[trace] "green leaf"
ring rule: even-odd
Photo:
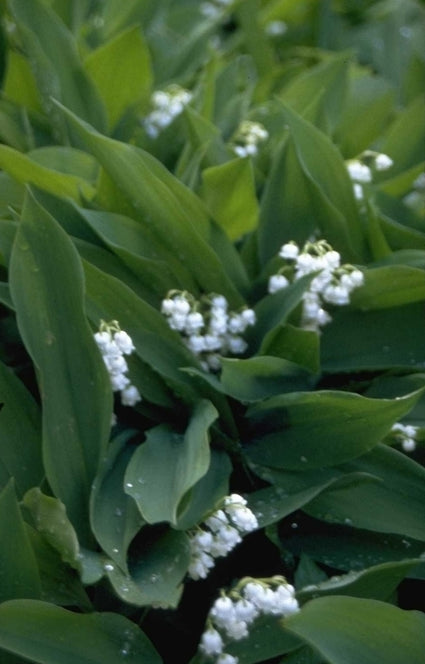
[[[67,146],[50,145],[31,150],[27,155],[40,165],[57,171],[61,173],[78,176],[88,182],[95,184],[99,173],[99,167],[96,161],[92,156],[81,150]]]
[[[324,328],[321,338],[322,360],[322,369],[326,372],[335,372],[371,370],[378,370],[387,368],[404,367],[411,371],[414,367],[423,368],[423,340],[425,333],[425,322],[422,302],[381,310],[364,312],[349,310],[335,312],[332,322]]]
[[[247,359],[228,359],[224,358],[221,360],[222,366],[221,382],[223,389],[226,394],[243,402],[254,402],[279,394],[298,389],[300,390],[306,387],[306,373],[300,370],[299,366],[287,360],[269,356],[264,355]]]
[[[256,324],[252,331],[247,330],[246,337],[255,349],[261,345],[261,342],[267,343],[267,333],[285,323],[290,315],[300,303],[303,295],[314,277],[314,274],[308,274],[291,284],[286,288],[279,291],[273,294],[267,295],[259,301],[254,308],[256,315]]]
[[[380,148],[382,152],[389,155],[394,163],[390,174],[393,176],[424,160],[424,155],[422,147],[425,139],[425,129],[421,118],[425,112],[425,104],[421,94],[407,108],[400,112],[389,129],[387,135]]]
[[[366,74],[364,70],[360,71],[353,69],[351,76],[350,87],[342,115],[336,129],[334,139],[344,155],[348,158],[356,157],[365,150],[382,134],[382,130],[391,118],[394,101],[394,91],[391,85],[384,79],[375,74],[371,75]]]
[[[172,289],[184,286],[181,277],[181,267],[175,256],[168,252],[155,239],[152,234],[139,223],[128,217],[104,211],[86,210],[79,208],[79,212],[89,226],[105,243],[131,270],[148,289],[154,291],[158,302]]]
[[[255,513],[260,528],[277,522],[306,505],[311,501],[329,486],[339,479],[338,478],[328,477],[323,478],[318,478],[312,485],[305,489],[297,492],[287,492],[283,487],[279,485],[267,487],[250,493],[247,498],[249,508]]]
[[[320,368],[320,336],[315,332],[296,327],[289,324],[278,325],[269,332],[264,338],[259,351],[263,355],[267,355],[286,359],[313,373],[318,373]]]
[[[76,42],[73,36],[55,13],[40,0],[33,0],[30,4],[24,0],[9,0],[9,7],[15,19],[47,112],[50,116],[53,125],[64,135],[63,119],[52,106],[50,96],[59,99],[68,107],[102,131],[106,126],[105,110],[95,87],[82,67]]]
[[[355,262],[361,260],[365,254],[365,241],[353,192],[352,184],[343,160],[338,150],[325,135],[286,106],[284,111],[291,135],[294,141],[297,156],[304,174],[308,181],[312,204],[317,206],[316,211],[317,222],[324,237],[339,251],[343,254],[344,259]]]
[[[48,544],[44,536],[27,524],[27,531],[37,562],[41,585],[41,600],[64,606],[77,606],[86,611],[93,610],[90,601],[78,576],[76,571],[67,564],[63,562],[58,552]]]
[[[222,165],[213,166],[204,170],[202,174],[202,196],[213,217],[224,230],[231,240],[237,240],[243,235],[255,229],[257,225],[259,212],[255,189],[254,175],[251,160],[247,159],[234,159]]]
[[[31,516],[35,527],[38,532],[42,534],[51,547],[59,553],[63,561],[69,563],[72,567],[77,567],[78,562],[79,546],[77,536],[75,531],[67,516],[65,505],[57,499],[43,494],[39,488],[33,488],[26,493],[23,499],[23,504],[29,512]]]
[[[197,481],[188,493],[188,497],[185,502],[178,519],[177,528],[185,531],[201,522],[206,514],[215,508],[215,506],[224,496],[229,494],[229,478],[232,471],[232,465],[228,455],[221,450],[211,449],[210,454],[210,465],[205,475]]]
[[[110,126],[113,127],[128,108],[136,105],[150,94],[152,83],[152,75],[149,51],[142,35],[140,27],[136,26],[128,29],[118,35],[112,40],[102,45],[88,56],[85,63],[88,72],[95,83],[107,108]],[[115,81],[117,85],[111,85],[111,81]]]
[[[32,158],[4,145],[0,145],[0,167],[17,181],[23,184],[29,184],[34,185],[47,192],[59,196],[67,196],[79,202],[81,195],[90,200],[94,194],[94,188],[87,181],[76,175],[62,173],[56,170],[39,164]]]
[[[345,472],[364,472],[376,477],[380,481],[337,487],[330,487],[308,505],[306,512],[333,523],[345,523],[354,527],[367,529],[379,532],[398,534],[425,541],[425,526],[423,516],[425,509],[425,472],[424,468],[398,451],[383,445],[378,445],[375,449],[363,456],[343,466]]]
[[[8,477],[13,477],[18,495],[22,496],[28,488],[40,484],[44,474],[41,457],[41,417],[39,409],[32,396],[13,372],[0,362],[0,400],[3,404],[0,414],[0,435],[2,442],[0,449],[0,463]]]
[[[422,561],[418,558],[396,562],[385,563],[360,571],[353,571],[341,576],[333,576],[319,583],[302,587],[297,593],[297,599],[302,603],[314,598],[332,595],[344,595],[381,600],[383,601],[390,600],[392,594],[410,571]]]
[[[411,664],[422,664],[425,647],[425,617],[417,611],[404,611],[398,608],[378,601],[348,597],[328,597],[312,600],[297,614],[285,619],[285,628],[305,640],[321,653],[330,664],[375,664],[384,660],[388,664],[399,664],[407,661]]]
[[[189,541],[186,533],[171,530],[156,532],[156,529],[145,528],[133,544],[129,564],[130,576],[126,576],[116,567],[107,570],[107,575],[115,591],[123,601],[140,606],[153,606],[157,608],[177,608],[183,589],[182,581],[187,571],[190,559],[190,552]]]
[[[321,94],[320,104],[326,116],[326,120],[333,126],[338,122],[342,107],[346,101],[347,89],[347,76],[349,65],[349,59],[346,53],[342,53],[327,59],[308,69],[292,79],[279,96],[283,101],[295,111],[302,115],[316,97]]]
[[[161,659],[144,633],[132,622],[123,616],[111,613],[96,613],[81,615],[47,603],[34,600],[11,600],[0,605],[0,646],[9,652],[19,655],[41,664],[76,664],[115,664],[124,657],[127,664],[161,664]]]
[[[259,254],[263,264],[276,255],[283,244],[292,239],[302,246],[317,226],[316,211],[309,201],[309,183],[299,161],[293,139],[289,136],[275,152],[261,198],[260,217],[258,232]]]
[[[87,510],[91,483],[97,471],[99,460],[109,436],[112,400],[109,378],[85,316],[83,301],[84,286],[81,262],[75,249],[66,234],[47,213],[46,214],[29,195],[15,242],[10,265],[10,287],[21,335],[39,373],[43,412],[43,457],[47,478],[56,496],[64,502],[70,519],[83,543],[91,541]]]
[[[263,465],[291,470],[317,468],[324,466],[332,466],[359,456],[377,445],[388,432],[392,424],[410,411],[422,394],[422,390],[397,399],[369,399],[354,393],[331,391],[317,391],[313,393],[296,393],[281,395],[267,400],[249,409],[248,416],[254,424],[253,442],[246,446],[245,453],[250,460]],[[345,428],[340,427],[343,418]],[[256,435],[255,431],[262,432]]]
[[[34,554],[17,501],[12,481],[0,492],[0,602],[11,599],[24,597],[39,598],[41,594],[40,579]]]
[[[236,306],[243,304],[242,300],[229,277],[225,273],[223,267],[217,256],[208,245],[209,231],[208,216],[203,205],[196,195],[179,182],[164,166],[151,155],[139,148],[110,139],[100,134],[61,105],[57,104],[68,119],[88,148],[99,161],[115,184],[125,194],[139,222],[148,228],[169,251],[174,252],[182,262],[187,263],[199,285],[204,291],[222,293]]]
[[[363,310],[395,307],[420,301],[425,299],[425,271],[409,266],[394,265],[365,271],[365,282],[363,286],[352,293],[351,300],[352,306]]]
[[[125,477],[125,491],[134,498],[144,518],[150,523],[167,521],[175,525],[177,522],[179,505],[185,494],[207,472],[210,460],[208,429],[217,417],[217,412],[209,401],[201,401],[196,407],[184,435],[177,434],[164,424],[147,432],[146,441],[135,452],[129,464]]]
[[[128,438],[133,432],[125,432],[116,438],[110,446],[107,455],[93,484],[90,507],[92,528],[97,540],[109,557],[117,563],[124,572],[128,572],[126,558],[128,546],[135,535],[145,523],[133,500],[124,491],[124,475],[130,459],[134,451],[133,447],[127,444]]]

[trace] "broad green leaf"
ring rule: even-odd
[[[246,337],[251,343],[255,350],[259,347],[263,341],[266,343],[268,338],[266,335],[275,328],[279,327],[286,322],[290,315],[300,303],[303,295],[314,277],[312,273],[301,278],[284,289],[273,294],[267,295],[256,304],[254,308],[257,320],[255,325],[251,331],[247,330]]]
[[[277,150],[273,158],[261,199],[260,212],[260,221],[258,231],[259,254],[263,264],[276,255],[283,244],[289,240],[293,240],[302,245],[317,227],[316,209],[311,204],[309,196],[309,183],[299,161],[293,139],[289,136]]]
[[[305,389],[308,378],[305,371],[301,370],[299,366],[288,360],[270,356],[264,355],[247,359],[228,359],[224,357],[221,361],[222,365],[221,382],[225,394],[244,402],[253,402],[282,393]]]
[[[30,514],[32,518],[35,529],[44,537],[51,547],[59,553],[63,561],[76,568],[78,562],[79,546],[77,536],[75,531],[67,516],[65,505],[56,498],[43,494],[39,488],[33,488],[26,493],[23,499],[23,504]]]
[[[359,472],[368,473],[376,477],[380,481],[358,485],[329,487],[324,493],[309,504],[306,512],[330,522],[343,523],[356,527],[381,532],[398,534],[425,541],[425,525],[423,517],[425,509],[425,472],[424,468],[398,451],[383,445],[378,445],[375,449],[363,456],[343,466],[345,472]]]
[[[53,125],[64,134],[63,120],[52,105],[50,97],[59,99],[81,117],[89,121],[101,131],[105,129],[106,123],[105,111],[99,95],[94,85],[82,67],[76,42],[72,34],[54,11],[49,8],[42,0],[32,0],[31,4],[23,0],[9,0],[8,4],[15,19],[39,89],[43,99],[45,109],[49,114]]]
[[[416,367],[423,368],[423,340],[425,333],[425,321],[422,302],[376,311],[372,310],[364,312],[349,310],[335,312],[332,322],[324,328],[321,339],[322,359],[322,369],[327,372],[336,372],[370,370],[375,370],[398,367],[405,367],[410,370]]]
[[[7,651],[24,657],[40,664],[59,664],[115,664],[124,658],[127,664],[161,664],[161,659],[144,633],[132,622],[123,616],[115,613],[104,613],[78,614],[45,602],[33,600],[11,600],[0,605],[0,647]]]
[[[364,310],[390,308],[425,300],[425,271],[409,266],[394,265],[365,271],[365,282],[363,287],[354,291],[351,297],[351,302],[354,307]]]
[[[91,541],[87,510],[91,483],[97,471],[99,461],[109,436],[112,400],[109,378],[85,316],[83,299],[84,293],[83,271],[79,257],[70,240],[54,220],[37,205],[33,198],[29,196],[15,241],[10,266],[10,284],[13,301],[16,308],[19,329],[26,347],[38,369],[43,409],[43,460],[48,481],[55,494],[66,506],[67,512],[83,544]]]
[[[134,106],[149,95],[152,84],[152,75],[150,58],[148,49],[139,26],[128,28],[112,40],[102,45],[88,56],[85,63],[87,70],[98,89],[108,112],[110,126],[113,127],[128,108]],[[115,81],[116,85],[111,85],[111,81]]]
[[[92,610],[91,603],[78,576],[76,571],[67,564],[63,562],[58,551],[51,547],[46,540],[44,536],[27,524],[26,525],[28,534],[34,553],[37,562],[41,585],[41,594],[40,599],[62,606],[77,606],[86,611]]]
[[[202,401],[196,406],[184,436],[174,432],[168,426],[162,425],[148,432],[146,438],[146,442],[137,448],[129,464],[125,477],[125,491],[134,498],[144,518],[151,524],[166,521],[177,524],[179,504],[187,492],[208,470],[210,459],[208,429],[217,417],[217,412],[210,402]]]
[[[250,54],[252,58],[259,76],[259,85],[261,86],[262,79],[266,78],[270,73],[273,68],[274,62],[274,54],[262,27],[259,20],[260,4],[259,0],[249,0],[239,4],[236,9],[237,19],[240,25],[246,52]]]
[[[394,164],[390,173],[393,175],[400,173],[412,166],[424,160],[423,144],[425,139],[425,130],[424,125],[421,119],[425,112],[425,105],[422,94],[417,99],[410,103],[408,107],[399,113],[389,130],[385,139],[380,147],[383,153],[388,154],[392,159]]]
[[[130,459],[134,451],[133,447],[127,444],[129,436],[128,432],[123,432],[111,445],[93,484],[90,504],[91,520],[93,531],[99,543],[111,559],[117,563],[124,572],[128,572],[126,558],[128,546],[136,533],[145,524],[135,503],[124,491],[124,475]]]
[[[3,218],[7,218],[11,216],[11,209],[18,210],[22,207],[22,203],[24,196],[24,187],[18,182],[4,171],[0,172],[0,216]]]
[[[319,563],[344,572],[366,570],[372,566],[398,561],[402,562],[408,559],[419,558],[423,552],[423,541],[416,540],[402,535],[396,535],[353,528],[348,524],[341,525],[318,520],[298,514],[295,521],[297,528],[288,528],[281,536],[281,546],[283,550],[289,551],[295,556],[306,554]],[[408,576],[413,576],[414,570]]]
[[[67,146],[49,145],[32,150],[27,154],[30,158],[40,165],[62,173],[77,176],[86,181],[92,183],[96,182],[99,172],[99,166],[92,156],[81,150]]]
[[[297,591],[297,599],[299,594],[306,586],[319,585],[328,579],[327,574],[306,554],[302,553],[294,575],[294,587],[302,590]]]
[[[425,234],[418,230],[404,225],[381,212],[379,216],[379,222],[386,239],[393,250],[415,249],[424,250],[425,248]]]
[[[41,594],[41,585],[35,557],[18,504],[12,480],[10,481],[0,494],[0,602],[16,598],[30,597],[39,598]]]
[[[88,16],[90,10],[91,0],[75,0],[71,3],[66,0],[49,0],[55,12],[59,15],[62,20],[70,29],[73,33],[78,33]]]
[[[338,122],[347,94],[347,76],[349,64],[349,59],[346,53],[342,53],[323,61],[291,80],[279,95],[282,100],[295,111],[302,115],[314,99],[320,94],[321,98],[320,102],[327,121],[333,126]]]
[[[277,522],[299,509],[303,508],[307,511],[309,503],[313,501],[329,488],[343,486],[341,487],[356,485],[379,480],[368,473],[355,472],[343,474],[333,469],[329,469],[302,473],[294,473],[290,471],[278,471],[264,468],[254,465],[253,470],[260,476],[274,484],[251,493],[247,496],[249,507],[255,512],[260,528]],[[301,476],[300,486],[296,487],[297,481],[295,478],[295,486],[291,486],[291,478],[287,476],[296,475]]]
[[[312,484],[312,486],[301,491],[288,493],[282,486],[274,486],[263,488],[251,493],[247,497],[249,508],[253,511],[257,518],[260,527],[267,526],[280,520],[306,505],[336,480],[333,478],[323,478],[322,480]]]
[[[384,660],[388,664],[399,664],[407,661],[411,664],[422,664],[425,647],[425,617],[417,611],[406,611],[379,601],[349,597],[328,597],[313,600],[303,607],[301,611],[285,620],[285,628],[305,640],[321,653],[330,664],[375,664]]]
[[[132,547],[131,558],[129,562],[130,576],[126,576],[115,566],[105,566],[107,575],[115,591],[123,601],[140,606],[153,606],[157,608],[177,608],[183,589],[182,581],[187,571],[190,559],[189,539],[185,533],[169,530],[159,533],[147,528],[136,540]]]
[[[19,105],[34,111],[41,111],[40,99],[35,79],[28,61],[21,53],[9,49],[6,70],[3,85],[3,91],[6,98]]]
[[[341,576],[333,576],[326,580],[319,583],[302,587],[297,593],[297,599],[302,603],[314,598],[330,595],[344,595],[367,598],[385,601],[390,599],[392,594],[409,572],[419,563],[420,559],[409,559],[405,561],[385,563],[360,571],[354,571]]]
[[[22,113],[11,103],[1,99],[0,104],[0,139],[2,143],[6,143],[11,147],[21,151],[25,151],[28,149],[30,141],[29,141],[22,118]]]
[[[4,145],[0,145],[0,167],[18,182],[24,184],[29,184],[34,185],[47,192],[59,196],[67,196],[79,202],[81,195],[90,200],[94,194],[94,188],[87,181],[76,175],[62,173],[54,169],[41,165],[26,155],[21,153],[14,149]]]
[[[116,279],[124,285],[132,290],[139,298],[152,305],[157,305],[158,299],[156,295],[147,287],[138,278],[118,257],[105,248],[98,246],[86,241],[74,238],[74,243],[85,265],[89,264],[98,270]],[[100,319],[96,318],[93,322],[97,328]]]
[[[87,147],[95,156],[127,198],[141,224],[146,225],[167,249],[175,253],[181,261],[187,263],[199,285],[205,292],[217,292],[226,295],[233,306],[243,304],[241,297],[224,271],[218,258],[208,245],[209,227],[208,216],[201,201],[188,189],[168,172],[164,166],[148,153],[139,148],[103,136],[62,106],[58,105]]]
[[[295,393],[276,396],[250,408],[248,414],[254,428],[251,437],[254,441],[245,447],[245,455],[253,462],[273,467],[291,470],[316,468],[335,465],[359,456],[376,446],[388,432],[392,424],[410,411],[423,392],[419,391],[397,399],[370,399],[353,393],[332,391],[317,391],[312,393]],[[345,428],[340,428],[343,419]]]
[[[2,442],[0,449],[0,463],[8,476],[14,478],[17,494],[21,496],[31,487],[40,483],[44,475],[41,456],[41,415],[38,407],[30,393],[12,371],[0,362],[0,401],[3,405],[0,412],[0,435]]]
[[[365,242],[355,201],[351,182],[343,160],[338,150],[325,135],[286,106],[285,115],[294,144],[299,162],[308,181],[312,204],[317,205],[316,210],[317,223],[325,238],[339,251],[343,254],[344,259],[355,262],[360,260],[365,254]],[[327,219],[330,214],[335,215],[335,220]]]
[[[255,229],[257,225],[259,212],[255,189],[253,168],[250,159],[235,159],[223,164],[205,169],[202,174],[202,196],[213,217],[224,230],[231,240],[237,240],[243,235]]]
[[[353,69],[348,94],[342,115],[336,129],[334,139],[344,155],[348,158],[356,157],[365,150],[382,134],[382,129],[390,121],[394,100],[394,91],[391,85],[383,78],[376,75],[368,75],[364,71],[358,72]]]
[[[187,530],[201,522],[206,514],[215,508],[216,505],[224,496],[229,494],[229,478],[232,471],[232,465],[228,455],[221,450],[211,449],[210,454],[210,465],[205,475],[197,481],[188,493],[188,497],[178,519],[177,528],[181,530]]]
[[[262,355],[266,355],[283,358],[298,365],[303,368],[314,373],[318,373],[320,368],[320,357],[319,353],[320,345],[320,338],[318,334],[314,332],[293,326],[289,324],[278,325],[269,332],[264,338],[259,351]]]
[[[181,266],[172,253],[165,251],[151,233],[139,223],[128,217],[111,213],[105,211],[87,210],[80,208],[79,212],[89,226],[122,261],[126,264],[145,286],[156,292],[156,298],[161,300],[171,288],[184,287],[181,278]]]
[[[228,148],[225,144],[218,128],[210,121],[189,106],[184,109],[183,117],[185,124],[185,132],[187,135],[187,139],[184,152],[181,156],[179,162],[179,169],[182,170],[190,155],[193,162],[192,169],[197,161],[197,155],[201,156],[199,166],[202,164],[204,168],[211,167],[219,168],[223,163],[228,161],[231,154]],[[198,180],[199,174],[199,170],[196,174]],[[164,139],[167,134],[165,129]]]

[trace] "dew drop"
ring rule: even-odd
[[[114,569],[114,565],[111,563],[105,563],[104,566],[104,570],[107,571],[113,571]]]
[[[117,507],[114,512],[114,515],[118,517],[121,517],[123,513],[121,509],[118,507]]]
[[[126,482],[125,485],[125,487],[131,489],[129,488],[133,488],[133,484],[130,482]]]
[[[305,456],[301,456],[300,459],[300,461],[304,463],[307,462],[307,458]]]

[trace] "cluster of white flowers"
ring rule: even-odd
[[[353,184],[354,193],[357,200],[363,200],[364,196],[363,185],[372,182],[373,175],[373,171],[382,171],[387,170],[392,167],[393,161],[388,155],[367,150],[357,159],[349,160],[346,164],[347,169]]]
[[[295,242],[286,243],[280,248],[279,256],[284,259],[286,264],[278,273],[271,276],[268,283],[268,292],[272,294],[286,288],[293,282],[308,274],[317,273],[311,282],[308,289],[303,295],[301,325],[305,329],[316,331],[321,327],[331,321],[331,317],[324,307],[325,303],[340,306],[349,304],[351,292],[364,283],[364,274],[350,264],[340,265],[340,254],[336,251],[324,240],[315,242],[307,242],[301,251]]]
[[[235,590],[231,591],[229,595],[224,594],[215,601],[209,613],[207,621],[207,628],[202,635],[199,648],[204,655],[214,658],[214,664],[237,664],[238,658],[224,652],[225,643],[241,640],[249,635],[249,628],[257,618],[264,614],[279,617],[286,617],[299,611],[299,606],[295,596],[295,591],[292,585],[288,584],[284,578],[279,576],[268,579],[245,579],[240,582]]]
[[[165,128],[182,112],[184,108],[192,99],[192,93],[178,85],[172,84],[167,89],[154,92],[151,98],[151,102],[153,109],[149,115],[145,118],[143,123],[146,132],[150,138],[156,138],[161,132]]]
[[[171,290],[162,302],[161,311],[167,318],[170,327],[180,332],[185,343],[191,352],[199,358],[204,369],[216,371],[220,369],[220,356],[243,354],[247,347],[246,341],[240,335],[244,333],[247,328],[255,324],[256,320],[254,310],[246,308],[238,313],[229,311],[227,299],[222,295],[211,295],[203,297],[199,302],[190,293]]]
[[[239,126],[233,140],[234,144],[232,148],[235,154],[240,157],[255,156],[258,152],[258,148],[259,144],[267,140],[269,135],[266,129],[261,123],[245,120]]]
[[[128,370],[128,365],[125,359],[124,355],[130,355],[136,349],[131,338],[126,332],[120,329],[118,322],[114,320],[109,323],[101,321],[99,331],[94,334],[94,338],[101,353],[110,377],[112,390],[115,392],[119,391],[122,404],[126,406],[133,406],[141,400],[141,396],[137,388],[131,384],[130,380],[127,376]]]
[[[397,442],[401,444],[403,451],[408,452],[413,452],[416,448],[416,436],[419,428],[412,425],[405,425],[398,422],[393,425],[391,430],[395,437]]]
[[[195,580],[206,578],[210,570],[215,564],[214,559],[227,555],[242,540],[241,536],[256,529],[258,525],[257,519],[253,512],[247,507],[247,501],[241,496],[237,494],[232,494],[224,498],[220,507],[207,518],[197,529],[189,535],[191,552],[191,559],[188,571],[189,576]]]
[[[215,20],[222,17],[226,9],[232,5],[234,0],[213,0],[209,1],[203,2],[200,5],[200,12],[207,18]]]

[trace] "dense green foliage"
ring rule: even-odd
[[[198,650],[210,608],[222,589],[228,593],[243,578],[285,577],[294,587],[300,610],[287,617],[260,616],[246,637],[226,643],[227,661],[243,664],[423,664],[425,656],[425,454],[425,187],[423,174],[425,157],[425,5],[416,0],[238,0],[226,3],[191,0],[2,0],[0,136],[0,661],[5,664],[131,664],[206,664],[221,661]],[[231,310],[255,317],[222,358],[189,349],[189,334],[170,328],[163,302],[179,293],[209,312],[211,294],[225,296]],[[257,526],[202,579],[190,573],[193,532],[231,493],[244,496]],[[312,325],[305,308],[317,270],[298,278],[290,259],[277,257],[282,245],[310,246],[323,238],[329,258],[339,252],[346,280],[359,279],[347,303],[328,299],[322,322]],[[128,359],[128,375],[142,399],[129,406],[120,401],[95,340],[101,321],[117,321],[136,347]],[[164,120],[164,92],[185,100]],[[289,277],[279,292],[267,291],[270,276]],[[350,166],[367,171],[366,179],[354,177]],[[400,420],[411,436],[400,433]]]

